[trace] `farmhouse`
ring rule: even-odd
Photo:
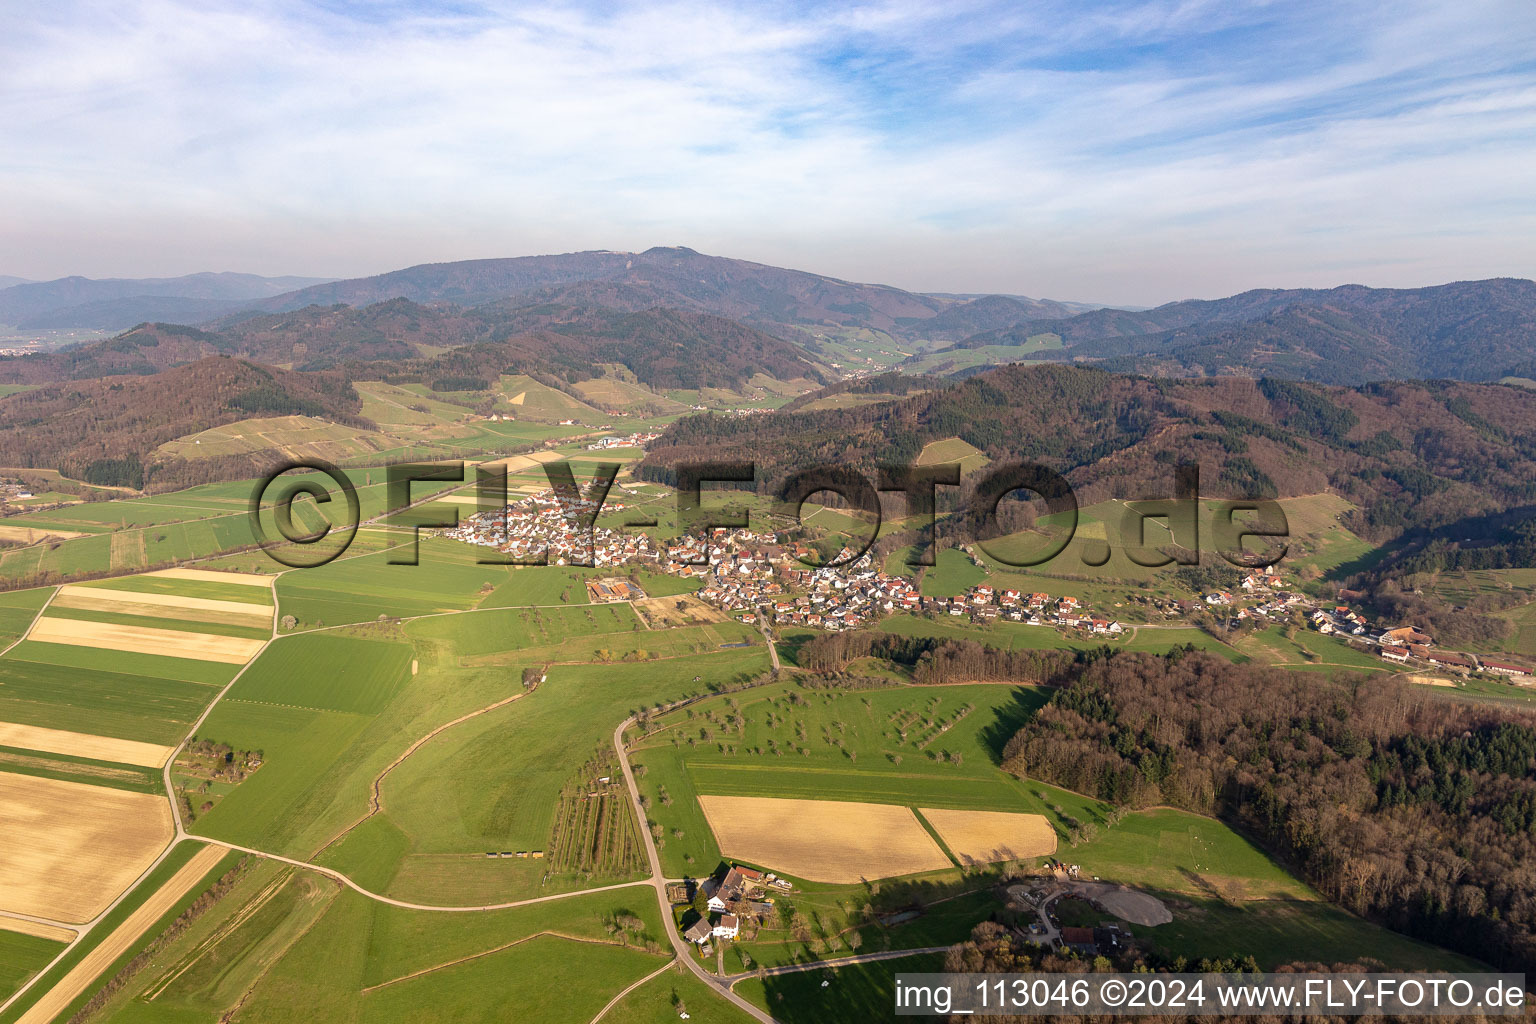
[[[738,936],[740,922],[736,916],[728,914],[723,916],[714,925],[712,934],[716,937],[734,940]]]
[[[1380,649],[1379,654],[1384,659],[1399,662],[1406,662],[1409,656],[1409,652],[1408,648],[1392,644],[1383,644]]]
[[[684,938],[697,944],[704,944],[713,936],[714,930],[707,918],[701,917],[683,932]]]
[[[1485,671],[1517,678],[1529,678],[1533,676],[1533,670],[1527,667],[1483,659],[1482,666]]]

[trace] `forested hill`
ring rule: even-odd
[[[1126,807],[1175,806],[1232,821],[1300,871],[1327,897],[1356,913],[1511,971],[1536,971],[1536,719],[1519,710],[1431,699],[1393,681],[1334,681],[1317,674],[1235,665],[1208,654],[1178,652],[1166,658],[1121,654],[1093,662],[1006,744],[1004,768]]]
[[[427,380],[448,375],[494,378],[503,373],[535,373],[572,382],[602,375],[601,363],[626,365],[642,383],[658,388],[736,387],[760,372],[776,379],[822,383],[824,371],[798,347],[731,319],[660,307],[629,313],[603,308],[546,304],[530,307],[463,309],[452,306],[424,306],[402,298],[364,307],[314,306],[288,313],[233,316],[202,328],[147,323],[111,339],[50,354],[0,359],[0,383],[30,384],[156,373],[214,355],[229,355],[306,371],[340,368],[355,380],[416,374]]]
[[[0,403],[0,445],[9,465],[55,468],[67,476],[92,483],[140,488],[147,485],[144,456],[165,442],[200,430],[253,417],[307,415],[355,425],[372,426],[360,416],[361,400],[346,379],[334,374],[291,372],[227,357],[212,357],[158,374],[55,384],[10,396]],[[207,463],[185,470],[191,474],[180,486],[218,477]],[[244,466],[247,475],[262,467]]]
[[[765,490],[792,472],[826,462],[859,466],[911,462],[928,442],[958,436],[994,460],[1025,459],[1049,465],[1069,477],[1082,502],[1171,493],[1173,462],[1198,462],[1204,494],[1238,497],[1281,496],[1336,491],[1363,508],[1352,528],[1378,540],[1407,529],[1455,522],[1478,513],[1536,504],[1536,394],[1514,386],[1437,382],[1388,383],[1346,388],[1250,379],[1156,380],[1069,366],[1016,364],[983,373],[958,384],[880,404],[743,418],[697,415],[680,420],[652,445],[639,471],[654,479],[667,479],[679,462],[736,459],[756,461]]]
[[[598,251],[420,265],[372,277],[323,284],[253,303],[250,308],[273,312],[340,303],[359,306],[401,297],[424,303],[447,302],[466,307],[510,299],[521,305],[544,302],[575,305],[602,305],[629,312],[660,305],[726,316],[760,326],[833,323],[888,329],[905,320],[926,320],[952,302],[887,286],[863,284],[741,260],[705,255],[685,247],[656,247],[640,253]]]
[[[1536,281],[1503,278],[1412,289],[1375,289],[1352,285],[1331,289],[1258,290],[1223,299],[1182,301],[1140,312],[1106,309],[1060,319],[1035,319],[968,337],[957,348],[1021,345],[1031,337],[1046,333],[1060,336],[1065,347],[1046,356],[1095,361],[1106,368],[1171,376],[1213,375],[1278,376],[1337,384],[1355,384],[1384,379],[1431,379],[1494,380],[1529,367],[1536,358]]]

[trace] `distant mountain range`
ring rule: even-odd
[[[1325,290],[1257,290],[1218,300],[1177,302],[1139,312],[1103,309],[1066,318],[1034,319],[974,335],[956,344],[957,348],[1022,345],[1030,338],[1050,333],[1061,337],[1064,348],[1031,354],[1025,358],[1089,361],[1108,369],[1162,376],[1275,376],[1337,384],[1356,384],[1385,379],[1433,379],[1492,380],[1511,375],[1525,375],[1536,363],[1536,281],[1502,278],[1413,289],[1375,289],[1352,285]]]
[[[13,278],[0,278],[0,323],[25,329],[69,328],[120,329],[151,320],[198,322],[244,306],[250,302],[321,283],[326,279],[298,277],[267,277],[235,273],[201,273],[173,278],[94,280],[76,276],[45,282],[26,282]]]
[[[626,367],[653,388],[695,388],[714,380],[731,389],[758,373],[813,385],[910,357],[912,368],[965,376],[1012,361],[1065,361],[1154,377],[1267,376],[1345,385],[1392,379],[1488,380],[1536,375],[1536,282],[1504,278],[1411,289],[1374,289],[1353,284],[1331,289],[1255,290],[1218,300],[1185,300],[1143,310],[1099,308],[1012,295],[923,294],[704,254],[682,247],[659,247],[636,253],[599,251],[421,265],[371,277],[330,281],[213,273],[170,279],[92,281],[76,278],[0,288],[0,324],[87,328],[125,319],[142,325],[117,338],[22,364],[0,360],[0,383],[37,383],[110,374],[148,374],[220,353],[303,370],[344,367],[349,375],[407,373],[495,376],[499,370],[551,374],[569,383],[604,373],[599,364]]]
[[[423,306],[403,298],[358,308],[314,306],[288,313],[245,315],[201,328],[172,324],[144,324],[109,340],[64,349],[56,353],[0,360],[0,384],[34,384],[127,375],[150,375],[220,354],[306,371],[341,369],[352,379],[410,378],[430,382],[449,377],[493,380],[504,373],[530,373],[568,384],[604,375],[604,365],[626,367],[639,382],[656,389],[739,388],[758,373],[782,381],[803,381],[805,390],[827,382],[829,372],[798,346],[732,319],[663,307],[628,313],[604,307],[577,307],[552,304],[506,310],[490,307],[466,310],[453,306]]]

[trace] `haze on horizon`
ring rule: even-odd
[[[1536,9],[1525,0],[1405,4],[1389,14],[1367,3],[1149,2],[933,5],[899,2],[767,11],[756,6],[315,2],[64,1],[0,14],[0,275],[152,277],[222,269],[274,275],[360,276],[425,262],[664,244],[923,291],[998,291],[1064,299],[1145,304],[1273,286],[1415,286],[1469,278],[1536,275]]]

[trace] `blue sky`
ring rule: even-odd
[[[352,276],[425,261],[668,244],[906,287],[1144,303],[1258,287],[1358,283],[1402,286],[1536,271],[1536,13],[1530,1],[1389,4],[1200,2],[723,5],[209,2],[56,2],[0,9],[0,272],[30,277],[167,275],[206,269]]]

